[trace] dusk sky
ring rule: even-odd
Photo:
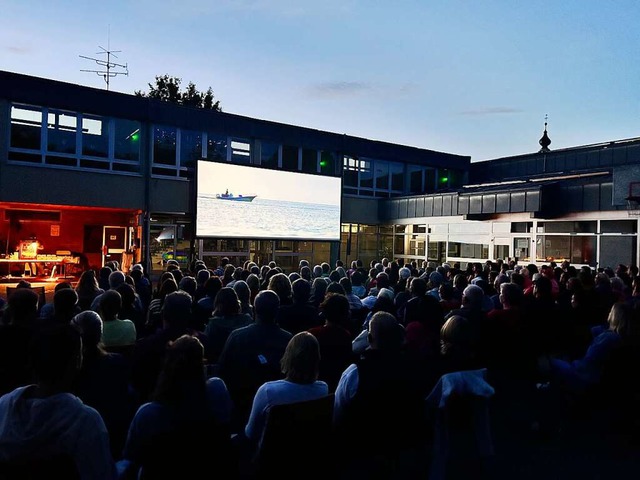
[[[320,204],[340,206],[342,186],[340,177],[332,177],[321,175],[304,174],[277,170],[273,170],[242,165],[203,161],[199,161],[198,166],[198,193],[211,195],[224,193],[228,192],[237,196],[257,195],[261,199]]]
[[[224,112],[473,157],[475,161],[536,152],[548,113],[548,134],[555,149],[640,136],[640,3],[636,0],[486,1],[391,1],[325,0],[321,1],[247,0],[116,1],[104,2],[80,1],[0,0],[0,69],[104,89],[104,79],[80,69],[97,69],[97,65],[78,56],[96,57],[100,46],[122,51],[114,61],[129,64],[129,75],[111,79],[111,90],[128,93],[143,89],[159,74],[181,77],[184,85],[192,80],[201,91],[211,86]]]

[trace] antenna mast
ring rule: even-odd
[[[115,51],[110,49],[110,31],[109,33],[107,50],[101,46],[98,47],[102,50],[95,55],[106,55],[106,59],[96,58],[80,55],[78,57],[94,61],[99,66],[103,68],[100,70],[93,70],[81,69],[82,72],[91,72],[103,77],[105,81],[107,90],[109,91],[110,79],[119,75],[123,75],[128,76],[128,65],[116,63],[111,60],[112,58],[119,58],[114,54],[122,51]],[[124,69],[124,71],[112,71],[115,69]]]

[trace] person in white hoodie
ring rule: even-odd
[[[70,325],[66,324],[40,330],[35,336],[28,350],[36,384],[18,387],[0,398],[0,463],[30,465],[36,460],[65,456],[73,460],[80,479],[114,479],[116,475],[115,465],[110,450],[109,435],[102,418],[96,410],[86,405],[77,397],[70,393],[74,381],[82,363],[82,344],[80,333]]]

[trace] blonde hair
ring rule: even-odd
[[[446,355],[453,351],[466,351],[471,349],[473,341],[470,322],[467,318],[459,315],[453,315],[445,322],[440,331],[441,353]]]
[[[613,304],[609,313],[607,321],[610,329],[614,331],[624,338],[631,336],[632,320],[632,316],[633,312],[631,307],[627,304],[619,302]]]

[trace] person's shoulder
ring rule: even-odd
[[[317,337],[318,335],[322,334],[324,327],[325,329],[324,325],[320,325],[308,329],[307,331]]]
[[[228,341],[234,341],[240,338],[253,335],[257,329],[255,323],[251,323],[251,324],[237,328],[231,331],[228,337]]]
[[[357,363],[352,363],[346,368],[342,374],[342,378],[343,376],[346,382],[347,381],[353,378],[358,375],[358,363],[356,362]]]
[[[220,390],[227,390],[227,386],[225,382],[222,378],[218,377],[211,377],[207,379],[206,384],[208,389],[219,391]]]

